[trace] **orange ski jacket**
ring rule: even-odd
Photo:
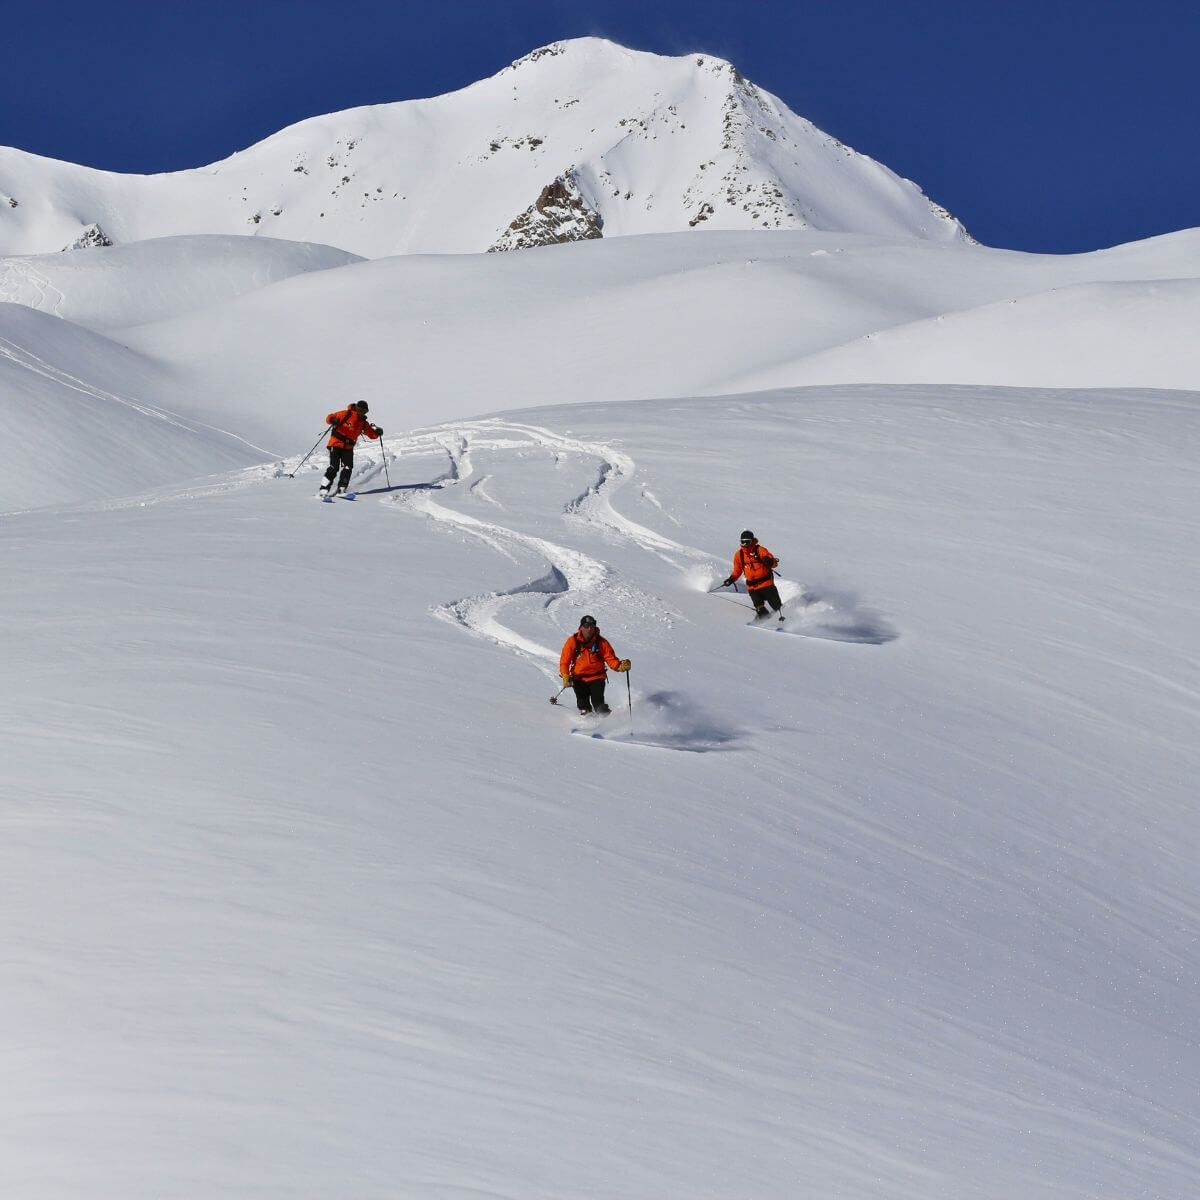
[[[371,439],[375,439],[379,436],[375,429],[358,410],[352,407],[329,414],[326,418],[326,422],[333,427],[327,447],[352,448],[360,435],[364,433]]]
[[[773,568],[777,566],[779,560],[764,547],[756,542],[748,547],[739,547],[734,556],[731,580],[737,580],[744,573],[748,590],[753,591],[770,585],[773,581]]]
[[[560,658],[560,674],[584,681],[593,681],[606,676],[605,664],[615,670],[621,663],[608,641],[597,632],[589,641],[582,641],[577,632],[570,635],[564,644]]]

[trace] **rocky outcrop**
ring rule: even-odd
[[[92,223],[84,228],[78,237],[71,243],[63,248],[63,252],[89,248],[112,247],[114,243],[103,230],[98,223]]]
[[[505,251],[602,238],[603,219],[582,193],[578,180],[572,171],[567,171],[545,187],[532,205],[512,221],[500,238],[489,248],[489,252]]]

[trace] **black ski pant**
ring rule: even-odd
[[[329,488],[332,484],[335,474],[341,472],[338,484],[338,490],[344,490],[347,486],[353,469],[354,451],[353,447],[330,446],[329,449],[330,463],[325,475],[325,487]]]
[[[585,680],[573,679],[572,683],[579,710],[583,713],[594,711],[601,712],[607,708],[604,700],[606,681],[605,676],[594,680]]]
[[[746,589],[758,613],[764,613],[768,604],[777,613],[783,605],[776,585],[772,583],[754,590]]]

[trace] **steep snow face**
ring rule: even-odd
[[[226,160],[200,169],[153,176],[125,176],[44,159],[9,148],[0,149],[0,254],[52,252],[74,245],[96,224],[116,243],[186,233],[247,233],[329,244],[369,257],[416,251],[471,252],[489,249],[558,182],[570,179],[592,209],[591,226],[605,236],[693,229],[818,229],[953,242],[967,239],[960,225],[909,181],[831,138],[747,80],[728,62],[702,54],[671,58],[631,51],[597,38],[554,43],[521,59],[490,79],[438,98],[353,109],[299,123]],[[542,221],[537,236],[522,244],[545,244],[548,224]]]

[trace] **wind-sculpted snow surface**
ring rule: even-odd
[[[24,1200],[222,1195],[250,1200],[472,1196],[890,1200],[1191,1200],[1200,1157],[1195,1037],[1198,675],[1196,534],[1200,396],[1176,392],[1069,393],[917,388],[829,389],[638,404],[571,404],[439,424],[363,446],[355,468],[356,504],[316,503],[322,458],[263,461],[199,482],[0,520],[0,651],[10,685],[0,692],[0,875],[4,891],[0,1144],[5,1190]],[[551,704],[557,650],[587,610],[634,670],[609,684],[613,716],[590,726]],[[746,626],[745,596],[713,592],[747,524],[780,558],[790,623],[851,636],[786,636]],[[190,439],[148,405],[137,421]],[[36,361],[0,365],[37,380]]]

